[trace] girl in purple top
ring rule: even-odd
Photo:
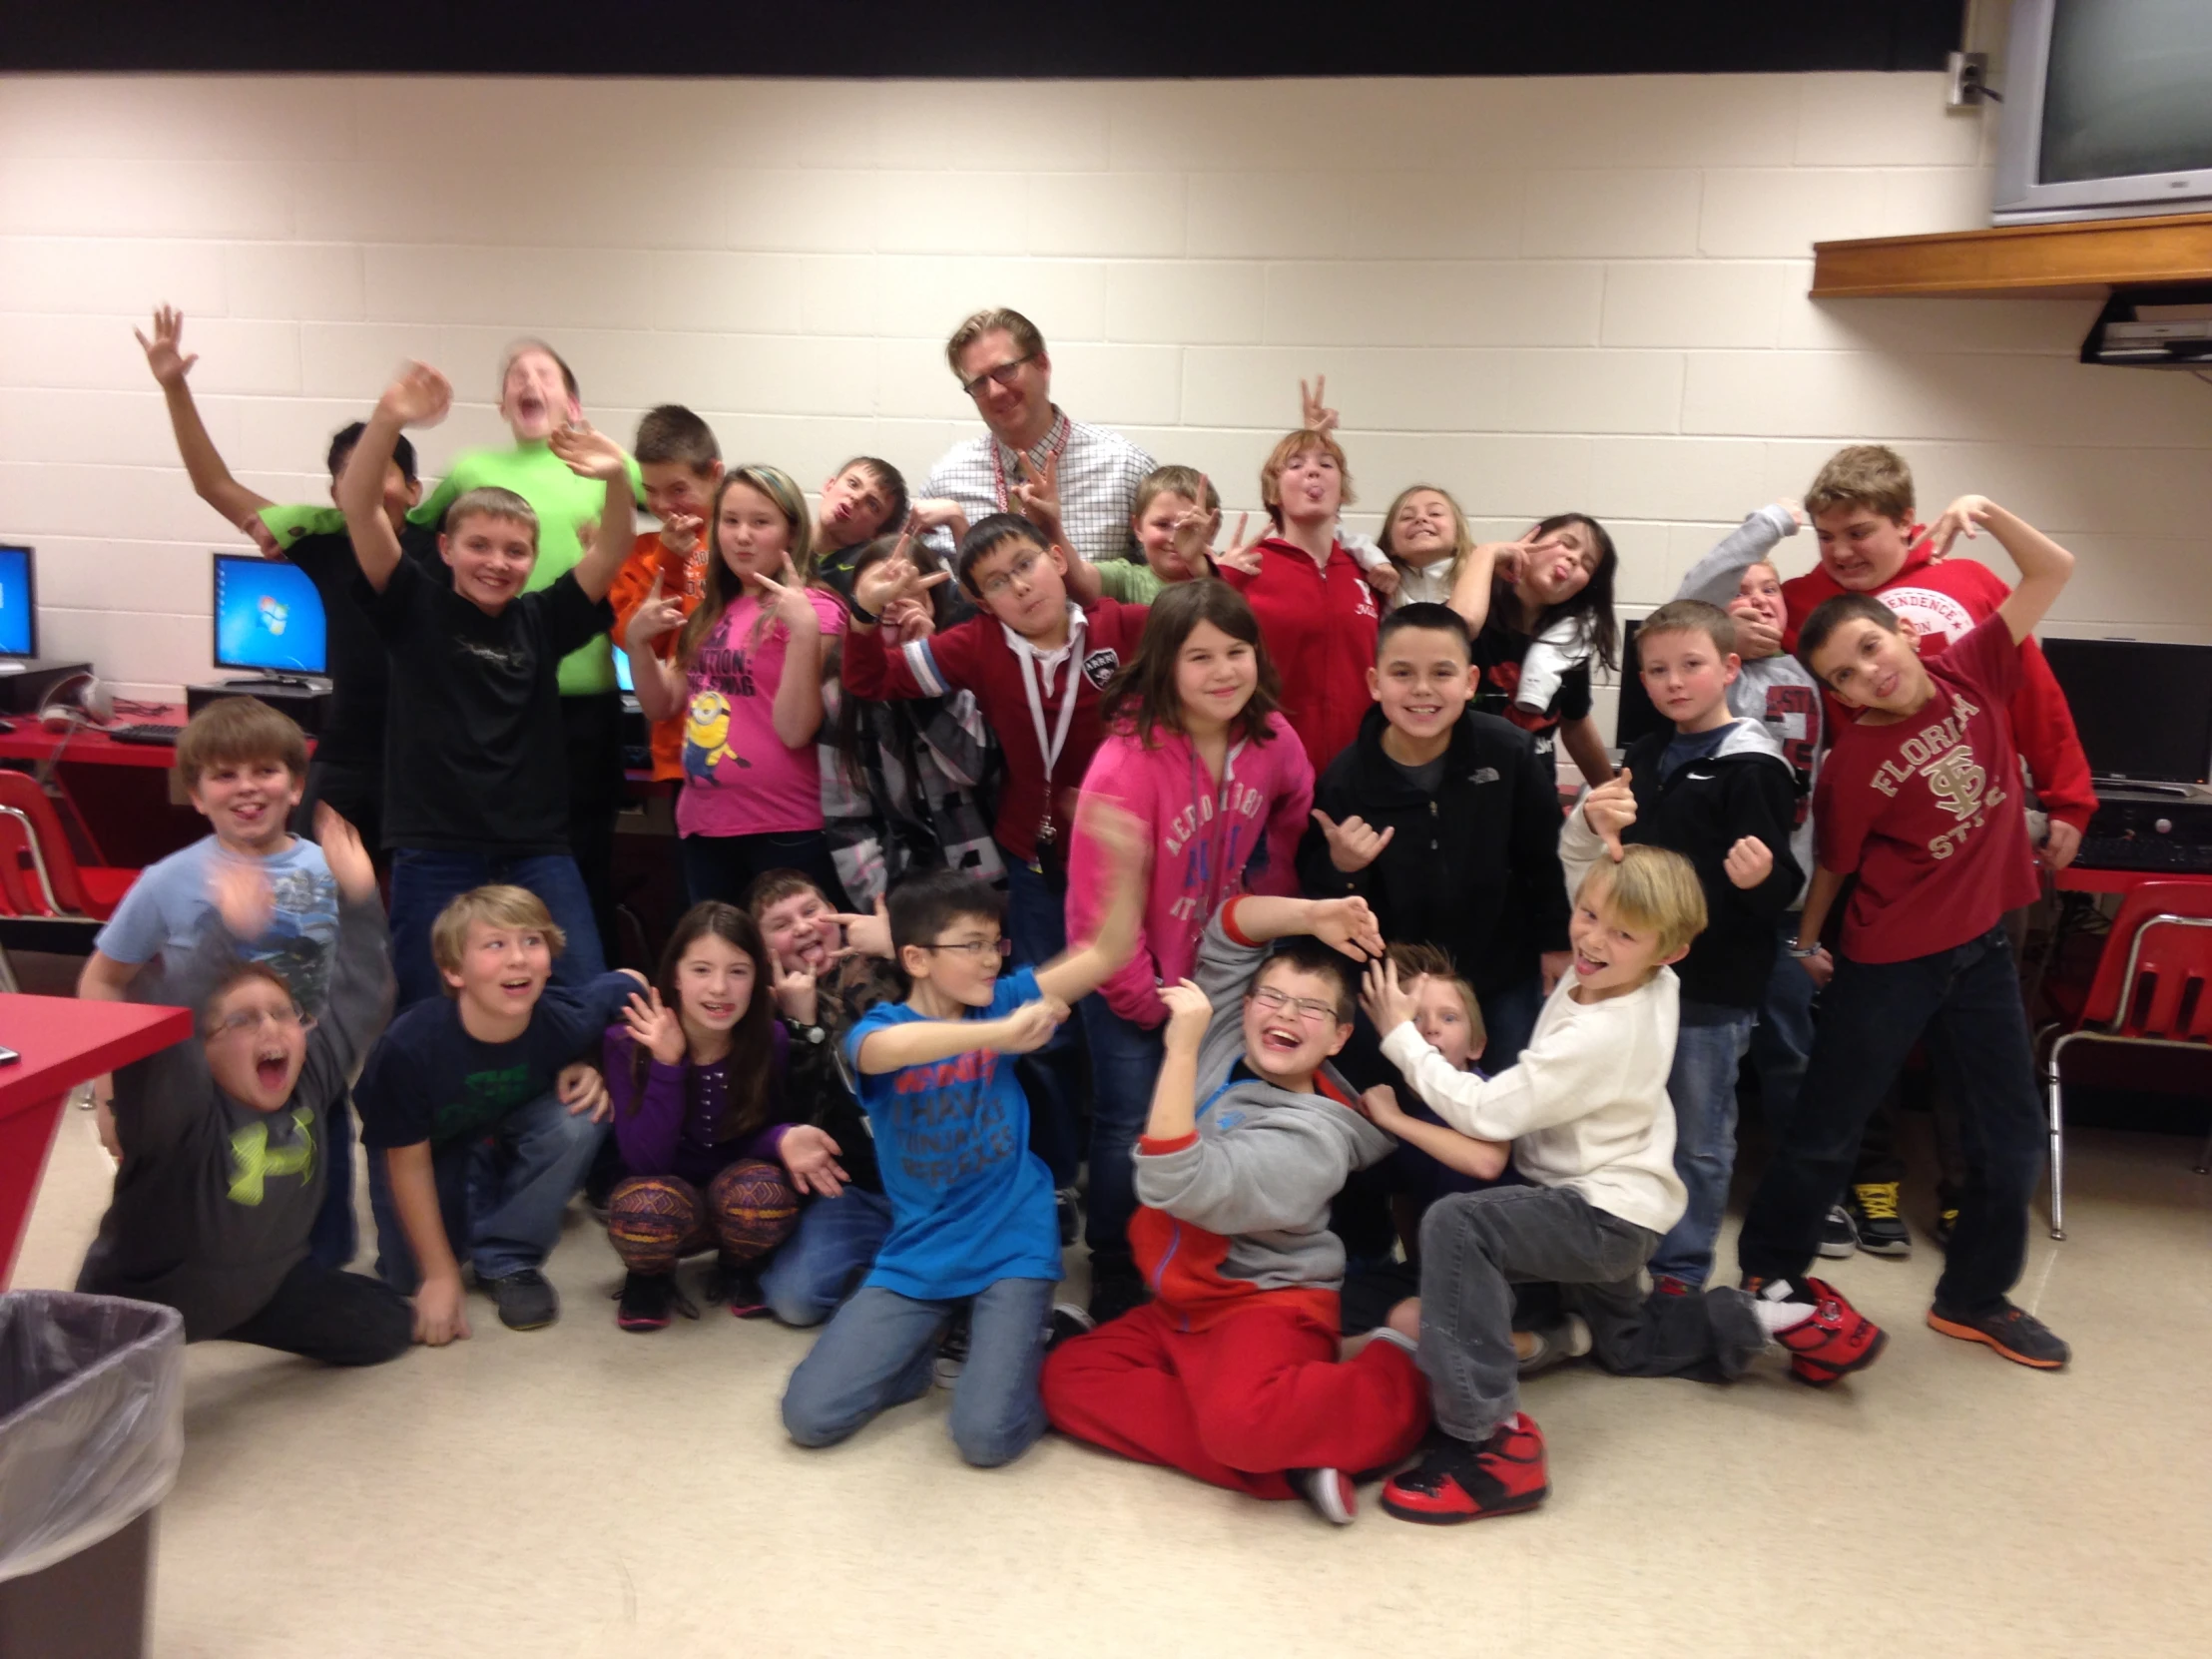
[[[758,927],[746,910],[711,900],[687,911],[674,930],[649,997],[633,995],[621,1021],[606,1030],[603,1054],[618,1147],[629,1175],[610,1194],[609,1236],[627,1271],[617,1316],[622,1329],[643,1332],[667,1327],[672,1306],[693,1318],[697,1313],[676,1289],[676,1267],[683,1257],[716,1248],[719,1269],[711,1296],[742,1318],[764,1313],[755,1271],[795,1228],[803,1194],[836,1195],[845,1179],[835,1141],[821,1128],[788,1120],[784,1083],[787,1038],[766,992],[766,953]]]

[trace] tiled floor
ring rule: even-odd
[[[964,1469],[944,1435],[944,1395],[896,1411],[841,1448],[804,1453],[783,1439],[775,1403],[807,1336],[718,1316],[645,1338],[618,1333],[607,1298],[619,1276],[605,1240],[579,1209],[550,1269],[566,1300],[562,1323],[533,1336],[507,1334],[479,1299],[472,1342],[351,1376],[228,1344],[190,1351],[185,1469],[162,1517],[156,1653],[163,1659],[431,1659],[928,1654],[1297,1656],[1375,1654],[1893,1656],[2204,1654],[2212,1645],[2212,1180],[2190,1173],[2193,1144],[2140,1135],[2076,1137],[2067,1243],[2037,1234],[2019,1297],[2077,1346],[2069,1373],[2033,1375],[1920,1325],[1937,1257],[1840,1263],[1833,1277],[1896,1337],[1878,1369],[1825,1394],[1765,1370],[1729,1388],[1618,1381],[1576,1367],[1534,1382],[1525,1401],[1551,1439],[1554,1498],[1535,1515],[1435,1531],[1393,1522],[1370,1501],[1357,1527],[1337,1532],[1299,1505],[1265,1505],[1050,1437],[1010,1469]],[[106,1199],[107,1169],[86,1116],[72,1112],[56,1148],[17,1283],[67,1285]]]

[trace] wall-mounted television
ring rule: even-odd
[[[1992,217],[1998,225],[2205,211],[2212,206],[2212,5],[2203,0],[2014,0],[2003,71]]]

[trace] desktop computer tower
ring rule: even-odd
[[[0,714],[35,716],[48,694],[65,680],[92,672],[91,663],[35,659],[21,662],[0,662]]]
[[[296,682],[247,678],[187,686],[187,714],[195,715],[213,703],[227,697],[252,696],[290,717],[309,738],[318,735],[329,697],[328,687]]]

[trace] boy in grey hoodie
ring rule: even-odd
[[[1356,963],[1382,951],[1380,931],[1365,899],[1309,900],[1247,895],[1225,904],[1206,928],[1193,979],[1161,991],[1170,1009],[1163,1063],[1137,1160],[1131,1243],[1156,1299],[1054,1351],[1042,1376],[1046,1410],[1055,1427],[1142,1461],[1166,1463],[1215,1484],[1274,1499],[1302,1496],[1338,1525],[1354,1517],[1353,1471],[1383,1467],[1412,1451],[1427,1424],[1426,1387],[1402,1336],[1382,1332],[1352,1358],[1340,1361],[1338,1304],[1346,1254],[1328,1225],[1330,1203],[1351,1173],[1386,1158],[1394,1144],[1362,1115],[1353,1092],[1330,1062],[1352,1034]]]

